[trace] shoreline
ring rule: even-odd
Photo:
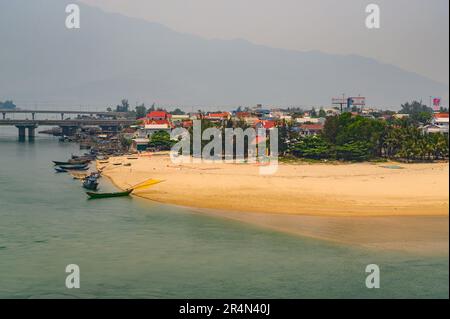
[[[429,198],[433,188],[411,202],[417,205],[411,212],[411,206],[404,203],[409,197],[418,196],[416,188],[397,189],[395,195],[387,199],[388,203],[383,203],[364,209],[364,196],[361,204],[353,200],[353,211],[347,209],[349,203],[335,202],[332,206],[328,201],[315,198],[311,201],[306,201],[306,205],[318,202],[326,207],[321,210],[315,208],[304,211],[286,212],[282,211],[261,211],[224,208],[220,200],[214,205],[193,205],[187,196],[192,194],[195,200],[220,197],[224,195],[230,198],[237,193],[222,188],[216,189],[208,184],[222,179],[226,184],[230,178],[240,183],[242,179],[245,186],[245,179],[264,179],[268,185],[273,177],[276,182],[280,176],[256,176],[247,170],[256,169],[250,165],[231,164],[231,178],[229,164],[206,164],[200,168],[197,164],[174,165],[164,156],[128,160],[124,157],[111,158],[109,165],[98,164],[107,178],[119,189],[127,188],[148,178],[164,179],[166,181],[156,185],[145,191],[138,191],[134,196],[161,204],[183,208],[192,212],[242,222],[272,230],[299,236],[374,249],[384,249],[409,253],[432,255],[449,255],[448,242],[449,238],[448,195],[444,196],[448,179],[448,163],[430,164],[403,164],[406,168],[402,170],[393,170],[379,167],[388,163],[374,164],[363,163],[337,165],[341,169],[328,176],[330,164],[310,164],[297,166],[315,172],[308,176],[303,170],[301,176],[292,176],[303,182],[311,180],[314,189],[320,186],[328,190],[322,194],[327,197],[330,180],[350,185],[356,180],[377,183],[388,179],[387,183],[396,186],[400,180],[406,179],[407,186],[412,176],[417,176],[418,182],[429,183],[424,187],[445,186],[435,197]],[[132,167],[112,166],[116,162],[131,163]],[[282,208],[303,207],[294,203],[287,203]],[[291,173],[293,168],[291,164],[280,164],[285,168]],[[234,173],[236,165],[238,172],[244,170],[248,174],[243,176]],[[242,198],[245,207],[256,203]],[[369,191],[371,187],[354,191],[360,194]],[[399,204],[405,205],[394,210],[389,204]],[[253,192],[245,187],[237,187],[239,191]],[[200,190],[210,187],[205,193],[195,194]],[[271,187],[262,186],[270,195]],[[283,181],[287,178],[282,170],[281,177]],[[405,197],[398,196],[405,192],[409,195]],[[310,195],[301,193],[299,197]],[[277,189],[282,193],[286,189]],[[175,198],[181,195],[181,200]]]

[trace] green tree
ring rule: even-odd
[[[429,107],[417,101],[414,101],[410,103],[408,102],[406,103],[401,105],[401,108],[400,113],[403,114],[409,114],[410,117],[413,121],[424,124],[429,122],[432,118],[433,110]]]
[[[185,112],[178,108],[177,107],[174,111],[170,112],[172,115],[185,115]]]
[[[339,129],[339,117],[337,116],[327,117],[325,124],[324,125],[323,133],[322,133],[326,141],[330,143],[335,143],[336,141],[336,136],[338,135]]]
[[[308,136],[303,138],[302,138],[296,143],[291,146],[290,151],[294,156],[312,159],[323,159],[334,158],[334,154],[332,149],[332,145],[329,144],[323,137],[319,136]]]
[[[116,106],[116,112],[127,112],[125,113],[129,112],[129,107],[130,109],[129,103],[127,99],[123,99],[121,102],[121,104]]]
[[[176,142],[171,140],[170,138],[170,134],[168,132],[164,131],[160,131],[153,133],[150,138],[149,146],[155,148],[159,150],[170,150],[170,149]]]
[[[141,105],[136,106],[135,110],[136,114],[136,117],[137,119],[145,117],[147,113],[147,108],[146,110],[145,104],[141,104]]]
[[[371,158],[371,147],[372,147],[371,143],[362,141],[354,141],[336,146],[336,158],[349,161],[363,161],[367,160]]]
[[[324,109],[322,107],[319,111],[319,117],[324,118],[326,117],[326,113]]]

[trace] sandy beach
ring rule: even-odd
[[[117,186],[124,189],[151,178],[165,181],[147,190],[136,192],[137,195],[156,201],[189,207],[215,209],[229,211],[303,215],[342,216],[447,216],[449,207],[448,163],[426,164],[359,163],[355,164],[280,164],[276,174],[267,176],[259,175],[258,167],[254,164],[173,164],[168,156],[161,155],[149,157],[140,157],[136,160],[130,160],[125,157],[112,158],[108,164],[98,164],[106,176],[110,177]],[[115,163],[131,163],[131,167],[112,165]],[[397,165],[403,169],[387,168],[391,165]]]
[[[124,189],[151,178],[164,181],[144,191],[137,191],[135,195],[158,202],[194,208],[224,218],[228,218],[294,234],[375,248],[390,249],[412,252],[448,254],[449,167],[447,163],[419,164],[377,163],[337,164],[280,164],[276,175],[261,176],[255,164],[174,164],[167,155],[156,155],[132,160],[125,157],[111,158],[108,164],[96,164],[120,188]],[[131,163],[131,166],[117,166],[113,163]]]

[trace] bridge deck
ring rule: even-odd
[[[97,126],[108,126],[129,125],[133,125],[137,120],[120,119],[122,120],[113,120],[91,119],[82,119],[60,120],[13,120],[7,119],[5,120],[0,120],[0,126],[62,126],[90,126],[88,125]]]
[[[123,116],[127,113],[121,112],[117,112],[95,111],[88,111],[60,110],[34,110],[12,109],[0,109],[0,113],[4,113],[9,114],[7,113],[30,114],[34,113],[37,114],[77,114],[94,115],[115,116]]]

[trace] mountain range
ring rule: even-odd
[[[0,100],[13,99],[19,105],[36,101],[40,104],[59,105],[115,105],[123,98],[127,98],[132,102],[156,103],[162,105],[223,108],[241,105],[250,106],[257,104],[287,106],[314,105],[329,105],[332,97],[338,97],[344,94],[366,96],[369,105],[383,108],[398,109],[401,103],[415,99],[427,99],[431,96],[448,97],[448,86],[411,72],[361,56],[328,54],[317,51],[296,51],[257,45],[244,40],[209,40],[193,35],[176,32],[162,25],[117,14],[81,4],[81,29],[66,29],[65,6],[74,1],[56,0],[0,0]],[[405,45],[405,56],[409,52]]]

